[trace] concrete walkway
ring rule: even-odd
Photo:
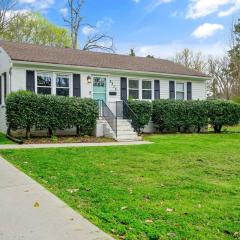
[[[140,145],[151,144],[151,142],[143,141],[137,141],[133,142],[115,142],[97,143],[70,143],[52,144],[24,144],[20,145],[16,144],[10,144],[0,145],[0,150],[9,149],[27,149],[50,148],[56,148],[75,147],[93,147],[112,146],[121,146],[136,145]]]
[[[30,178],[18,170],[13,166],[2,158],[0,156],[0,239],[3,240],[114,240],[112,238],[100,230],[77,213],[56,197]]]

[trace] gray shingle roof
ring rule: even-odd
[[[122,55],[105,53],[94,52],[70,49],[68,48],[62,48],[48,47],[40,45],[28,44],[4,41],[0,40],[0,45],[8,54],[11,58],[13,60],[32,62],[69,65],[75,66],[90,67],[105,68],[125,70],[147,72],[174,74],[192,76],[203,77],[207,77],[205,74],[186,68],[183,66],[172,62],[167,60],[146,58],[144,57],[134,57],[126,55]]]

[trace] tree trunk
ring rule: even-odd
[[[78,138],[80,135],[80,128],[78,124],[76,127],[76,132]]]
[[[11,127],[9,126],[7,130],[7,135],[10,136],[11,136]]]
[[[30,126],[27,126],[26,129],[26,139],[30,139]]]
[[[197,133],[200,133],[201,131],[201,127],[199,126],[198,125]]]
[[[48,137],[52,137],[53,133],[52,129],[49,127],[48,130]]]
[[[214,125],[214,132],[217,133],[221,133],[222,125]]]

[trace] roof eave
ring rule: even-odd
[[[42,70],[58,70],[63,71],[61,70],[68,71],[78,71],[95,73],[108,74],[132,76],[153,77],[157,78],[176,79],[182,80],[186,79],[193,80],[206,81],[211,79],[211,77],[205,76],[184,75],[178,74],[173,73],[173,74],[166,73],[150,72],[137,71],[120,69],[106,68],[91,67],[83,66],[70,65],[56,64],[50,63],[32,62],[28,61],[12,60],[14,68],[15,67],[25,67],[37,69]]]

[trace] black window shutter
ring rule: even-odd
[[[191,82],[187,82],[187,100],[192,100],[192,83]]]
[[[121,100],[127,100],[127,78],[123,77],[121,77]]]
[[[0,106],[2,103],[2,79],[0,75]]]
[[[158,80],[154,80],[154,99],[160,99],[160,81]]]
[[[27,70],[26,73],[26,90],[28,91],[35,92],[35,73],[36,72]]]
[[[77,97],[81,97],[81,78],[80,74],[73,74],[73,96]]]
[[[169,81],[169,98],[171,99],[175,99],[175,81]]]
[[[4,99],[6,99],[7,93],[7,73],[6,72],[3,74],[4,78]]]

